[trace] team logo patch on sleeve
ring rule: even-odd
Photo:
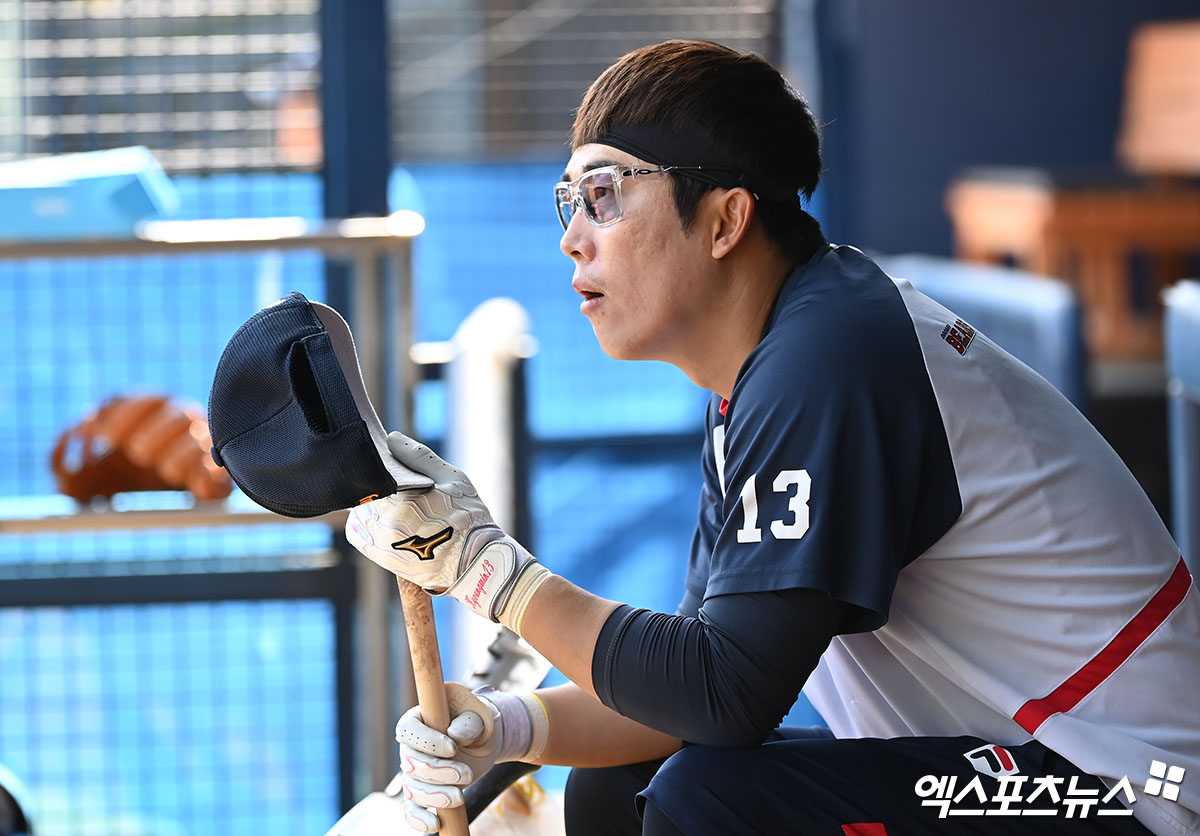
[[[975,330],[961,319],[957,319],[954,324],[945,326],[941,333],[941,337],[961,355],[968,349],[976,334]]]

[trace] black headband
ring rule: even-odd
[[[665,126],[644,124],[636,125],[628,124],[612,128],[593,142],[610,146],[627,152],[639,158],[663,167],[676,166],[694,169],[678,173],[699,181],[726,188],[744,187],[760,198],[776,201],[796,201],[798,189],[788,189],[785,185],[772,182],[731,163],[726,155],[714,148],[697,134],[682,135]]]

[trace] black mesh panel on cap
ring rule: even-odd
[[[253,315],[232,337],[219,362],[209,400],[209,422],[214,444],[213,457],[252,500],[277,513],[293,517],[308,517],[351,507],[368,498],[389,495],[401,489],[429,487],[431,480],[400,465],[388,454],[381,424],[365,393],[349,327],[331,308],[316,306],[299,293],[295,293]]]

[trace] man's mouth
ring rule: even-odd
[[[573,278],[572,287],[584,300],[580,303],[586,309],[590,303],[597,303],[605,294],[596,290],[587,279],[581,276],[577,275]]]

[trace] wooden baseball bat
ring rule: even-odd
[[[444,733],[451,724],[431,599],[429,595],[417,585],[397,577],[401,598],[418,702],[423,722],[428,726]],[[465,805],[437,810],[444,836],[470,836]]]

